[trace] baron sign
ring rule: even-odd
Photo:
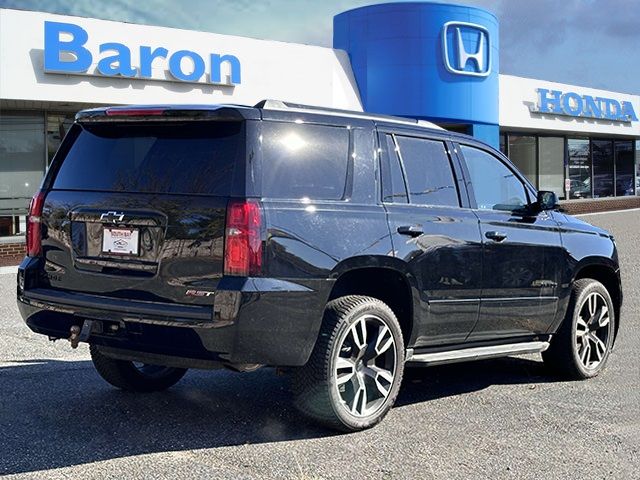
[[[573,92],[564,92],[557,90],[551,90],[541,88],[537,89],[538,97],[538,104],[529,108],[532,113],[559,115],[605,120],[628,123],[634,121],[638,121],[638,118],[631,103],[627,101],[619,101],[614,99],[601,97],[595,97],[587,95],[583,95]]]
[[[241,83],[241,67],[239,59],[235,55],[212,53],[206,59],[192,50],[180,50],[172,52],[161,46],[139,46],[138,52],[139,63],[135,66],[132,61],[132,50],[122,43],[110,42],[100,44],[98,52],[92,52],[86,45],[89,38],[88,32],[76,24],[44,21],[44,71],[51,73],[100,75],[130,78],[155,79],[152,74],[152,66],[166,66],[172,80],[196,83],[205,83],[221,85],[236,85]],[[94,71],[89,71],[94,63],[94,58],[98,58],[97,66]],[[223,67],[226,63],[229,74],[223,75]]]

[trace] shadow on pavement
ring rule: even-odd
[[[75,362],[33,360],[25,363],[0,368],[0,474],[30,472],[148,453],[196,449],[331,436],[336,433],[316,426],[296,412],[289,395],[287,377],[277,377],[270,368],[243,374],[221,371],[192,371],[178,384],[167,392],[148,394],[133,394],[114,389],[100,379],[89,361]],[[493,384],[539,383],[549,381],[544,375],[542,364],[531,360],[510,358],[473,363],[407,370],[397,407],[484,389]]]
[[[396,407],[438,399],[482,390],[492,385],[525,384],[533,384],[548,383],[558,381],[546,370],[542,361],[535,361],[525,358],[508,357],[488,360],[437,366],[426,368],[415,367],[406,369],[403,381],[403,387],[396,402]]]

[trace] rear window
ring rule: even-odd
[[[262,156],[263,160],[262,195],[269,198],[292,199],[340,200],[344,198],[349,165],[349,131],[343,127],[337,127],[290,123],[264,122],[262,129]]]
[[[60,165],[53,184],[54,189],[82,190],[229,195],[234,182],[235,166],[243,162],[245,145],[243,122],[189,122],[178,124],[165,122],[161,124],[102,124],[74,126],[75,140],[69,148]]]

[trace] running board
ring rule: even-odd
[[[415,354],[411,348],[407,350],[406,363],[418,363],[432,365],[460,362],[502,357],[511,355],[537,353],[544,352],[549,346],[549,342],[543,341],[534,341],[511,344],[471,348],[431,353],[419,353]]]

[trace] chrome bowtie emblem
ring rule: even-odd
[[[446,22],[443,28],[442,36],[443,54],[445,66],[448,71],[455,74],[482,77],[488,76],[491,72],[492,57],[491,50],[491,38],[488,30],[480,25],[464,22]]]
[[[108,212],[101,214],[100,219],[101,222],[105,222],[118,223],[123,221],[125,216],[124,213],[120,213],[113,211],[108,211]]]

